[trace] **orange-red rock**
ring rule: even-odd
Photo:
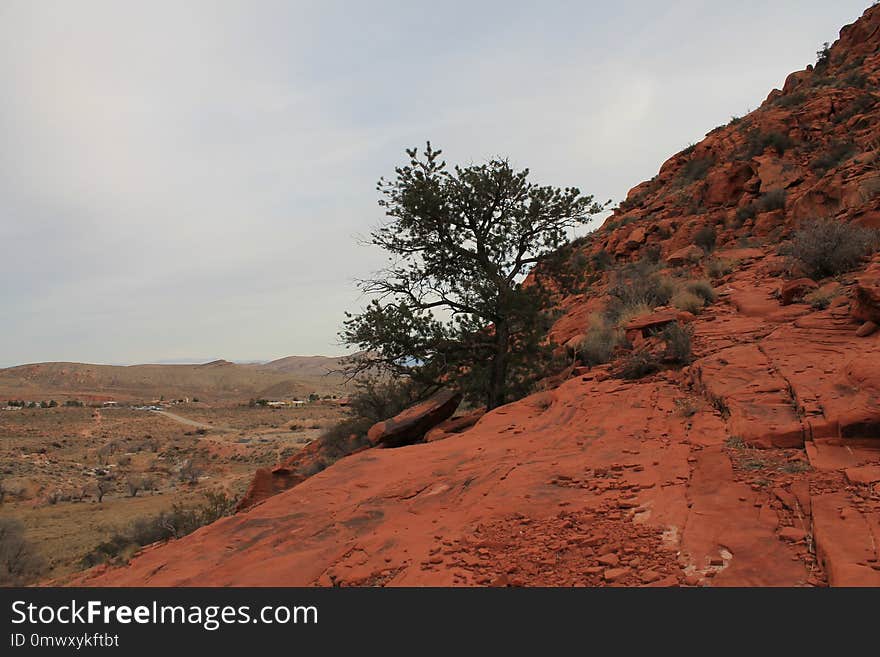
[[[424,441],[429,442],[446,438],[453,434],[461,433],[475,425],[485,414],[485,408],[479,408],[463,415],[450,418],[440,423],[425,434]]]
[[[666,262],[672,266],[685,266],[693,263],[699,260],[704,254],[701,248],[692,244],[671,252],[666,258]]]
[[[408,408],[392,418],[375,424],[369,430],[367,435],[369,442],[373,445],[382,445],[386,447],[397,447],[421,440],[429,430],[450,417],[458,407],[462,399],[461,392],[449,389],[439,391],[426,400]]]
[[[818,284],[810,278],[800,278],[794,280],[785,282],[780,289],[780,303],[783,305],[788,305],[803,298],[803,296],[809,292],[818,288]]]
[[[854,290],[854,300],[852,310],[852,314],[854,318],[864,321],[870,321],[880,325],[880,276],[864,276],[859,281]]]

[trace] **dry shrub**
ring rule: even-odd
[[[858,267],[862,259],[878,248],[878,231],[855,225],[828,219],[820,219],[806,224],[795,233],[789,249],[790,256],[802,263],[808,275],[815,279],[819,279],[844,273]]]
[[[681,289],[672,298],[672,305],[681,310],[696,314],[703,308],[705,302],[701,297],[687,290]]]

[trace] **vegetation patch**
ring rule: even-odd
[[[820,219],[809,223],[796,231],[787,251],[792,258],[801,263],[810,277],[817,279],[838,275],[857,268],[865,257],[876,250],[880,241],[878,231],[831,219]]]

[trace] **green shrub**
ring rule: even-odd
[[[749,159],[763,154],[769,148],[773,148],[781,157],[793,144],[791,138],[786,134],[776,131],[772,131],[764,133],[757,129],[752,129],[747,135],[744,155]]]
[[[817,58],[815,66],[815,69],[824,69],[830,62],[830,46],[829,42],[825,42],[822,47],[816,52]]]
[[[660,246],[658,244],[647,246],[642,250],[642,258],[647,262],[651,264],[657,264],[661,262],[662,250]]]
[[[717,235],[715,227],[710,225],[708,225],[700,228],[695,235],[694,239],[694,243],[708,253],[712,252],[716,246]]]
[[[834,141],[825,152],[813,159],[810,163],[810,168],[817,176],[821,178],[831,169],[837,166],[852,155],[856,150],[856,146],[852,142],[844,141]]]
[[[815,279],[819,279],[840,274],[857,268],[863,258],[878,248],[878,235],[877,231],[838,221],[823,219],[806,224],[795,233],[788,251],[789,255],[803,264],[809,276]]]
[[[853,87],[863,89],[867,86],[868,79],[866,75],[860,71],[854,71],[845,76],[843,80],[844,86]]]
[[[681,183],[686,185],[704,179],[714,162],[713,158],[695,158],[688,161],[682,168],[679,174],[679,179]]]
[[[771,190],[760,196],[755,203],[757,210],[761,213],[784,209],[786,197],[786,191],[780,188]]]
[[[806,100],[807,96],[805,92],[801,91],[797,91],[780,96],[774,103],[780,107],[789,108],[799,106]]]
[[[614,261],[613,257],[604,249],[601,250],[592,255],[590,259],[594,270],[599,271],[604,271],[608,269],[613,265]]]
[[[864,93],[855,98],[842,110],[835,113],[833,117],[834,123],[840,124],[859,114],[864,114],[873,107],[876,103],[874,95],[870,93]]]
[[[749,203],[749,204],[739,207],[735,214],[735,226],[738,228],[742,226],[746,221],[755,217],[756,213],[756,208],[754,203]]]

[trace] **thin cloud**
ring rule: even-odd
[[[758,104],[789,72],[810,63],[818,46],[861,13],[865,2],[685,3],[461,3],[175,2],[151,3],[6,1],[0,9],[0,78],[5,94],[0,109],[0,219],[2,223],[0,365],[47,360],[129,362],[217,354],[230,359],[340,352],[336,337],[343,311],[362,303],[351,281],[379,267],[381,255],[354,240],[381,219],[373,183],[400,162],[403,149],[430,139],[459,163],[505,154],[544,183],[578,186],[601,199],[621,199],[630,187],[655,174],[662,160],[730,117]]]

